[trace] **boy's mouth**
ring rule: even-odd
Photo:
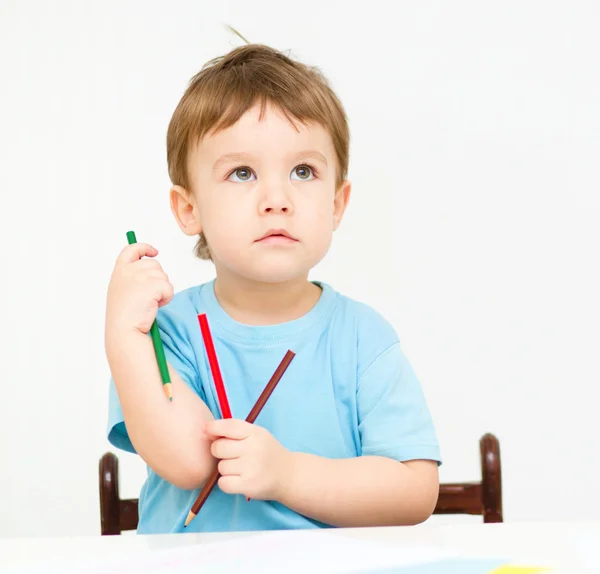
[[[263,243],[290,243],[297,242],[297,239],[293,237],[290,233],[283,229],[271,229],[256,241]]]

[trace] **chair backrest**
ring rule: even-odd
[[[500,448],[498,439],[492,434],[488,433],[480,438],[480,449],[482,482],[474,482],[441,484],[439,496],[434,514],[459,514],[482,515],[484,523],[490,523],[503,522],[502,503],[502,494]]]
[[[127,530],[136,530],[138,522],[138,499],[120,499],[119,492],[119,484],[118,459],[115,454],[108,452],[100,458],[99,469],[100,505],[101,515],[101,535],[115,535]]]
[[[434,514],[461,514],[482,515],[485,523],[503,522],[502,507],[501,471],[499,440],[493,435],[488,433],[481,437],[480,446],[482,477],[481,482],[441,484],[439,496]],[[138,522],[138,499],[119,499],[118,460],[115,454],[109,452],[102,456],[99,466],[100,506],[101,514],[101,535],[115,535],[127,530],[136,530]]]

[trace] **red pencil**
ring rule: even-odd
[[[253,424],[286,371],[296,354],[289,349],[280,364],[248,415],[245,421]],[[191,509],[184,523],[184,527],[187,527],[191,521],[195,518],[211,492],[217,484],[220,477],[217,467],[207,480]]]
[[[209,362],[215,385],[218,399],[223,418],[232,418],[232,414],[230,408],[222,377],[215,350],[207,318],[205,314],[199,314],[198,318],[208,356]]]

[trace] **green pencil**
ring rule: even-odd
[[[163,390],[169,401],[172,401],[172,386],[169,373],[163,346],[159,331],[158,325],[155,319],[151,327],[151,336],[159,369],[163,385]],[[137,243],[136,235],[134,231],[128,231],[126,235],[129,245]]]

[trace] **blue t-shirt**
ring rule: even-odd
[[[297,354],[256,421],[291,451],[310,453],[333,459],[349,458],[364,455],[378,455],[401,461],[425,459],[441,462],[438,441],[420,384],[402,350],[395,330],[382,316],[368,306],[339,294],[325,283],[315,282],[322,290],[319,300],[311,310],[299,319],[273,326],[247,326],[232,319],[218,303],[212,281],[178,293],[171,303],[159,310],[157,318],[168,362],[207,405],[216,418],[222,417],[197,316],[206,312],[233,417],[244,420],[289,348]],[[224,494],[217,486],[185,532],[316,528],[326,526],[273,501],[247,500],[241,495]],[[199,492],[180,489],[164,480],[149,468],[140,496],[138,533],[159,533],[182,532],[185,519]],[[129,440],[114,383],[111,379],[109,401],[108,439],[116,447],[135,453]]]

